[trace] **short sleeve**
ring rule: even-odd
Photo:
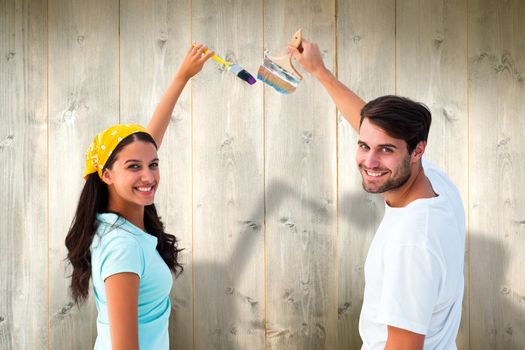
[[[137,274],[141,278],[143,274],[144,259],[142,250],[139,244],[133,235],[127,232],[117,232],[108,237],[104,237],[102,249],[100,256],[100,275],[103,281],[110,276],[119,273],[128,272]]]
[[[441,265],[436,257],[428,248],[415,245],[402,245],[389,248],[385,253],[384,277],[379,314],[379,322],[420,334],[426,334],[439,293],[440,283],[442,279],[442,270]]]

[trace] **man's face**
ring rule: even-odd
[[[364,190],[370,193],[382,193],[399,188],[407,182],[411,174],[411,155],[408,153],[406,141],[394,138],[390,136],[382,129],[369,122],[368,118],[365,118],[360,128],[358,146],[356,153],[356,162],[362,176],[362,182]]]

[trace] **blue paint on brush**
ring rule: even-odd
[[[259,68],[257,78],[272,87],[277,91],[284,94],[288,94],[294,91],[299,84],[300,80],[271,60],[265,54],[264,59],[264,63]]]
[[[264,58],[264,67],[271,72],[290,84],[295,87],[299,86],[300,81],[296,77],[292,75],[286,70],[282,68],[278,65],[276,64],[266,56]]]
[[[269,70],[265,63],[265,65],[259,67],[257,78],[273,88],[277,91],[284,94],[288,94],[295,91],[296,87],[287,80],[282,78],[282,74],[279,74],[275,71]]]
[[[265,79],[261,74],[258,74],[257,79],[263,82],[272,87],[277,91],[283,94],[288,94],[291,93],[287,90],[278,85],[280,83],[274,83],[269,80]]]

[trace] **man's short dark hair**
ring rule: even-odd
[[[431,123],[431,114],[429,109],[424,104],[416,102],[404,97],[391,95],[387,95],[375,99],[369,102],[362,108],[361,112],[360,127],[366,117],[373,124],[381,128],[390,136],[397,139],[401,139],[406,141],[409,154],[410,155],[420,141],[427,141],[429,130]]]

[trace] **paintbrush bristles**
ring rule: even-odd
[[[251,85],[255,84],[256,82],[255,78],[248,72],[236,64],[232,64],[228,69],[229,72],[235,75],[239,78]]]
[[[302,79],[301,74],[296,70],[291,61],[291,53],[280,57],[271,57],[267,55],[268,51],[265,51],[263,65],[259,67],[258,75],[258,79],[261,80],[274,88],[279,92],[287,94],[293,92],[299,84]],[[290,42],[290,46],[297,48],[301,45],[302,38],[301,37],[301,29],[294,34],[294,39]]]
[[[273,87],[278,91],[282,93],[290,93],[294,91],[300,82],[293,74],[273,62],[269,57],[265,55],[263,65],[259,67],[258,75],[258,79],[263,81],[269,85]]]
[[[275,75],[274,73],[263,66],[260,66],[258,72],[257,79],[262,81],[267,84],[271,86],[280,93],[287,94],[295,91],[296,87],[291,84],[287,81]]]

